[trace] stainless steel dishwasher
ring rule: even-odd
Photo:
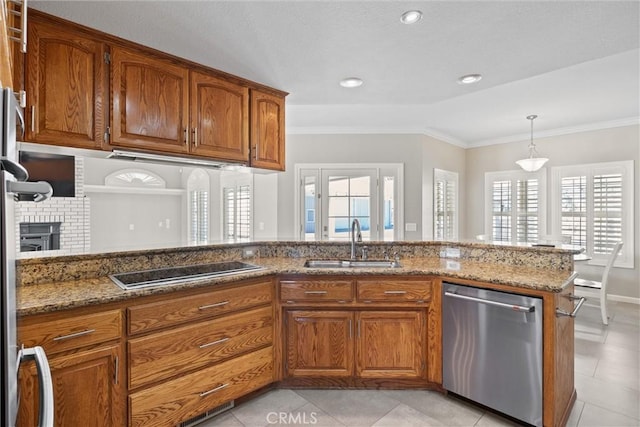
[[[443,283],[442,317],[443,333],[443,387],[447,390],[532,425],[542,426],[542,338],[542,299],[538,298],[448,283]]]

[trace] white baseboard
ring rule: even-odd
[[[622,302],[636,304],[640,305],[640,298],[631,297],[619,295],[608,294],[607,297],[608,300]]]
[[[607,294],[607,299],[610,301],[622,302],[640,305],[640,298],[626,296],[613,294]],[[576,294],[587,296],[585,297],[599,298],[599,292],[591,289],[583,288],[576,288]]]

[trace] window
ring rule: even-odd
[[[537,242],[539,237],[545,230],[545,220],[546,210],[545,205],[546,169],[534,173],[530,173],[519,171],[489,172],[485,174],[486,200],[486,223],[485,227],[488,240],[496,242],[505,242],[513,244]]]
[[[351,225],[354,219],[359,219],[363,240],[393,240],[402,239],[401,230],[397,225],[401,219],[399,211],[402,165],[315,165],[296,165],[296,172],[300,185],[296,196],[298,200],[296,218],[301,239],[306,241],[319,240],[349,240]]]
[[[202,169],[194,169],[190,174],[187,181],[187,187],[189,198],[189,243],[194,244],[207,244],[209,237],[209,202],[210,182],[209,175]]]
[[[247,239],[251,237],[251,186],[247,184],[231,187],[223,187],[223,229],[224,239],[229,240]]]
[[[617,242],[624,241],[622,253],[616,262],[616,266],[633,268],[634,241],[633,220],[634,216],[633,161],[617,162],[569,166],[552,168],[552,200],[553,230],[554,234],[570,235],[572,244],[584,246],[588,254],[593,257],[592,264],[603,265]]]
[[[457,240],[458,236],[458,173],[451,172],[438,169],[434,169],[434,215],[434,236],[435,240]]]

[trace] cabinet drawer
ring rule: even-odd
[[[347,280],[343,281],[333,280],[303,280],[299,281],[280,281],[281,301],[351,301],[353,298],[353,281]]]
[[[273,284],[269,281],[214,291],[202,294],[178,298],[130,307],[128,308],[129,334],[135,334],[206,318],[214,315],[218,315],[239,310],[270,303],[272,300]]]
[[[217,361],[272,344],[273,338],[273,316],[271,307],[267,307],[221,317],[135,339],[129,340],[129,353],[130,387],[133,388],[207,365]]]
[[[121,310],[112,310],[103,312],[57,319],[44,323],[38,323],[24,326],[19,328],[19,340],[25,347],[42,346],[48,354],[99,343],[120,338],[122,330]]]
[[[357,297],[359,301],[388,302],[429,301],[431,298],[431,281],[391,280],[358,280],[357,285]]]
[[[129,403],[130,425],[135,427],[142,426],[173,426],[230,400],[237,398],[268,384],[273,381],[273,354],[272,347],[268,347],[196,372],[129,395]]]

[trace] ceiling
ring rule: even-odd
[[[422,133],[465,147],[528,140],[530,125],[525,116],[536,113],[535,137],[640,123],[640,1],[184,1],[29,1],[31,7],[227,72],[289,92],[287,99],[287,132],[292,133]],[[423,19],[414,25],[401,24],[400,15],[411,8],[423,11]],[[352,76],[363,78],[365,84],[352,90],[339,86],[340,79]],[[457,78],[468,73],[482,73],[482,81],[472,85],[457,85]]]

